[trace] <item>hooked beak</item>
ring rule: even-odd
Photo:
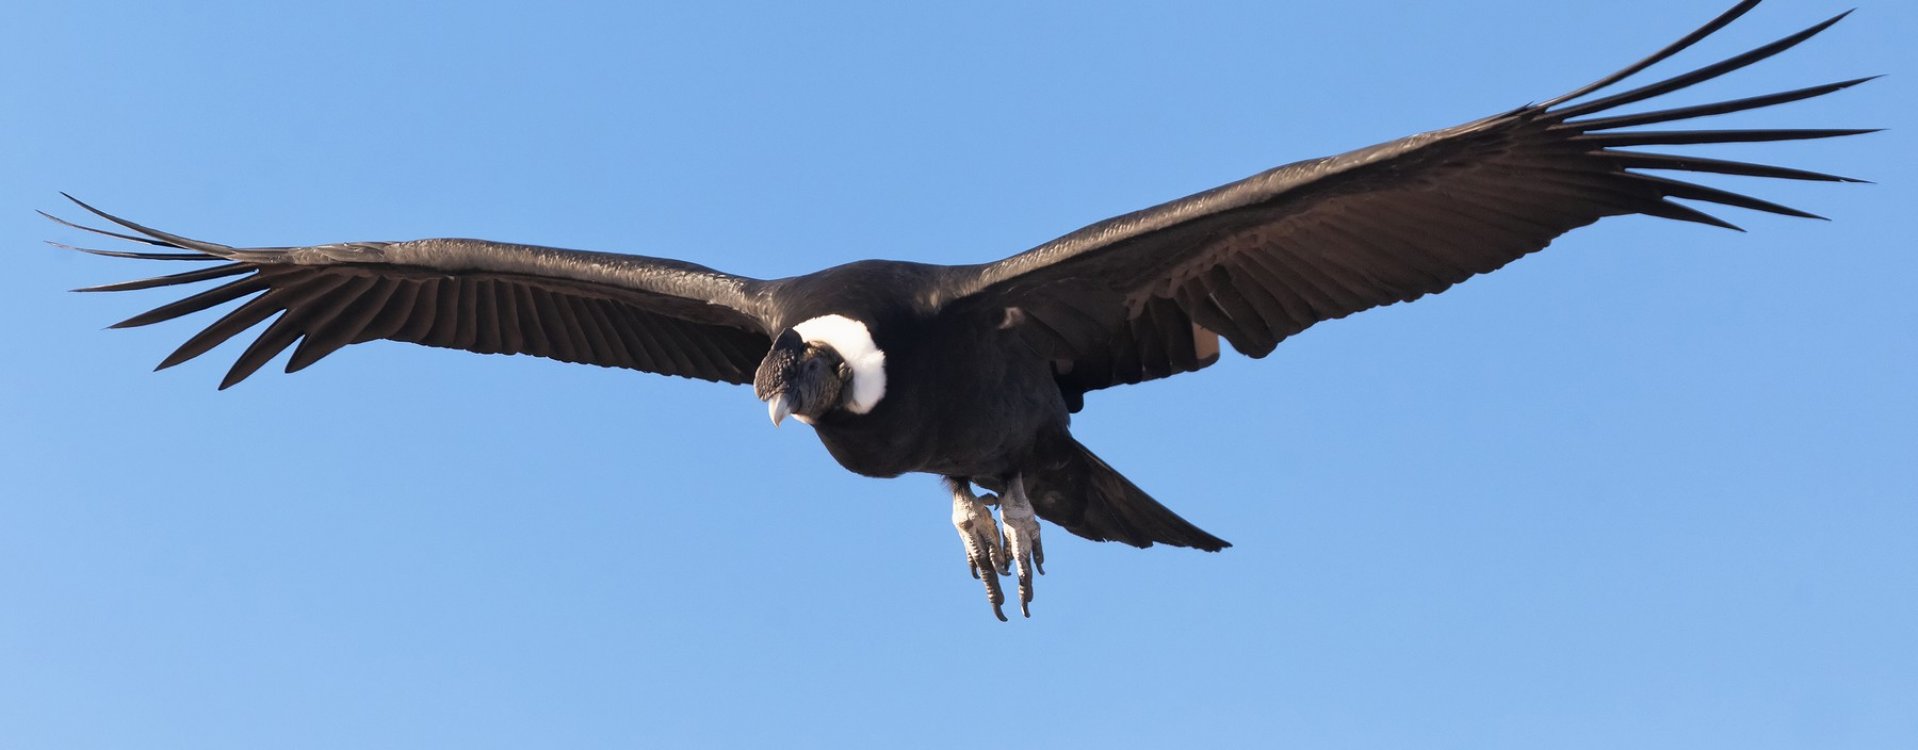
[[[784,392],[776,394],[773,398],[768,400],[770,418],[776,429],[782,421],[793,413],[792,404],[788,396]]]

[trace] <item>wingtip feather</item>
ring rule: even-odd
[[[225,245],[192,239],[142,225],[106,212],[91,205],[65,192],[60,192],[61,195],[90,213],[115,224],[182,248],[194,250],[216,256],[233,249]]]
[[[1821,33],[1843,18],[1844,13],[1803,30],[1729,58],[1684,73],[1618,93],[1570,105],[1553,111],[1554,115],[1562,119],[1574,118],[1652,98],[1708,81],[1752,65],[1789,50]],[[1575,96],[1560,97],[1552,102],[1551,106],[1563,104],[1597,90],[1593,88]],[[1606,85],[1624,80],[1628,75],[1615,74]],[[1642,65],[1627,69],[1631,74],[1643,69]]]
[[[1745,229],[1708,213],[1665,199],[1660,199],[1650,204],[1642,213],[1657,217],[1706,225],[1744,233]]]
[[[1761,0],[1744,0],[1732,8],[1718,15],[1700,27],[1649,56],[1592,83],[1541,103],[1540,108],[1554,107],[1605,89],[1679,53],[1724,28],[1757,6]]]

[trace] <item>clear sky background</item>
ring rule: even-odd
[[[803,425],[774,431],[749,390],[627,372],[380,343],[351,348],[294,377],[269,369],[224,394],[214,388],[239,346],[155,376],[147,370],[211,317],[120,333],[102,327],[173,298],[166,294],[74,295],[62,290],[179,269],[57,252],[39,242],[82,238],[31,214],[64,207],[58,189],[163,228],[234,245],[467,236],[671,256],[767,278],[872,256],[955,264],[1002,257],[1088,223],[1290,162],[1464,121],[1572,89],[1650,53],[1730,5],[1732,0],[1353,2],[1329,4],[835,6],[697,4],[28,3],[11,6],[0,50],[0,319],[0,748],[1297,746],[1331,748],[1888,748],[1918,746],[1918,256],[1913,244],[1918,5],[1878,0],[1806,47],[1665,103],[1731,98],[1881,72],[1893,77],[1833,97],[1725,119],[1724,127],[1893,127],[1871,137],[1708,151],[1873,179],[1878,185],[1717,183],[1833,217],[1830,224],[1724,210],[1748,235],[1643,218],[1613,219],[1445,295],[1317,326],[1259,362],[1234,355],[1201,374],[1091,395],[1077,436],[1171,507],[1237,545],[1221,554],[1088,543],[1051,526],[1033,620],[996,623],[971,577],[934,478],[863,479],[838,468]],[[1701,65],[1802,28],[1847,7],[1824,0],[1773,0],[1679,63]]]

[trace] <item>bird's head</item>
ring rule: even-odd
[[[788,415],[808,424],[839,406],[852,376],[850,367],[842,356],[831,346],[822,342],[806,342],[796,331],[788,330],[778,338],[756,372],[754,383],[756,397],[769,403],[769,414],[776,427]]]
[[[781,333],[756,372],[754,383],[756,397],[768,403],[769,414],[776,427],[788,415],[808,424],[839,408],[858,415],[868,412],[883,397],[885,388],[884,353],[877,348],[864,324],[837,314],[810,319]]]

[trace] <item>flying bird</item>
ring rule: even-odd
[[[1001,260],[965,266],[869,259],[790,278],[760,281],[679,260],[462,239],[351,242],[299,247],[235,247],[182,237],[75,203],[119,230],[64,225],[152,247],[124,250],[70,249],[123,258],[209,262],[194,270],[78,291],[131,291],[219,283],[114,325],[145,327],[244,299],[165,358],[158,368],[177,366],[265,322],[220,383],[230,388],[291,347],[285,371],[296,372],[351,344],[384,339],[491,354],[515,354],[751,386],[776,426],[788,419],[808,424],[843,468],[871,477],[927,472],[943,478],[970,573],[983,582],[995,616],[1005,621],[1003,575],[1016,579],[1016,602],[1026,616],[1045,557],[1039,518],[1091,540],[1218,550],[1231,546],[1165,507],[1073,438],[1068,425],[1089,392],[1203,370],[1221,357],[1221,342],[1254,359],[1318,322],[1435,293],[1545,247],[1558,236],[1606,217],[1637,214],[1738,229],[1682,200],[1802,217],[1805,211],[1655,173],[1697,173],[1843,182],[1850,178],[1769,165],[1706,158],[1643,148],[1814,139],[1872,132],[1854,129],[1671,129],[1668,125],[1818,97],[1870,80],[1862,78],[1727,101],[1619,111],[1746,67],[1798,45],[1842,19],[1842,15],[1726,60],[1653,83],[1620,85],[1748,13],[1760,0],[1745,1],[1639,63],[1564,95],[1466,123],[1340,154],[1285,165],[1200,193],[1094,224]]]

